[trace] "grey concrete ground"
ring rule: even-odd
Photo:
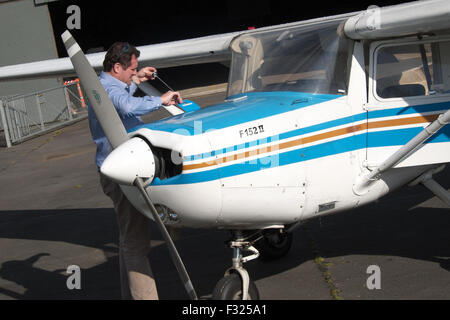
[[[84,121],[7,149],[0,148],[0,299],[120,299],[117,226],[110,201],[101,191],[94,162],[95,147],[90,138],[88,123]],[[245,265],[260,291],[261,299],[308,299],[321,300],[344,299],[450,299],[450,211],[426,189],[418,186],[396,191],[378,202],[360,209],[308,222],[295,232],[293,246],[286,258],[273,262],[252,261]],[[225,231],[185,229],[176,244],[189,272],[198,294],[205,299],[209,297],[216,283],[231,264],[231,250],[223,245],[228,236]],[[152,224],[152,249],[149,256],[156,277],[160,299],[188,299],[157,228]],[[68,277],[66,271],[69,265],[78,265],[81,269],[81,290],[68,290],[66,284]],[[365,286],[369,275],[366,269],[372,265],[379,266],[381,273],[381,289],[370,290]],[[205,106],[223,99],[223,93],[191,99]],[[449,169],[438,175],[437,180],[449,189]],[[154,113],[148,120],[162,115]]]

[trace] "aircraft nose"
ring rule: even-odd
[[[155,174],[155,162],[153,153],[150,147],[145,140],[137,137],[134,137],[113,150],[104,161],[100,169],[103,174],[115,182],[124,185],[133,185],[136,177],[153,179]]]

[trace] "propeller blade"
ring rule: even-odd
[[[89,63],[81,49],[69,31],[65,31],[61,36],[73,65],[87,93],[88,98],[104,132],[113,149],[117,148],[124,143],[128,141],[128,136],[124,126],[97,75],[92,67]],[[133,162],[128,163],[138,171],[129,171],[136,177],[134,183],[144,198],[158,227],[166,242],[172,259],[182,280],[188,294],[192,299],[197,300],[197,296],[183,263],[174,244],[145,189],[143,179],[139,176],[151,176],[150,182],[153,180],[154,164],[140,172],[142,162],[137,159],[137,162]],[[133,139],[116,153],[113,152],[109,155],[127,153],[135,150],[139,151],[138,157],[144,155],[145,162],[153,160],[153,155],[148,145],[142,147],[141,139]],[[115,164],[117,155],[109,162],[107,158],[104,163],[111,163],[103,169],[107,175],[111,172],[111,179],[121,182],[131,184],[130,173],[120,174],[116,176],[115,168],[121,168]]]
[[[154,156],[148,143],[140,138],[134,137],[124,143],[110,153],[103,163],[100,170],[107,177],[121,185],[133,185],[138,188],[151,214],[146,211],[140,211],[147,217],[154,220],[158,227],[168,247],[173,262],[184,285],[187,292],[191,299],[198,300],[197,296],[185,267],[177,250],[166,228],[145,189],[144,178],[148,178],[147,184],[151,183],[154,178],[155,172],[155,167]]]
[[[62,38],[71,61],[78,76],[86,91],[89,101],[105,134],[113,149],[114,149],[129,139],[124,126],[98,77],[79,46],[69,31],[65,31],[61,36]]]

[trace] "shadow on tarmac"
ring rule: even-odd
[[[63,245],[71,244],[100,249],[107,258],[106,262],[87,269],[81,269],[81,290],[68,290],[66,283],[69,276],[66,272],[67,268],[49,271],[33,266],[41,258],[50,256],[50,253],[41,251],[49,248],[38,248],[42,243],[38,243],[33,247],[27,247],[24,251],[37,252],[25,260],[14,260],[3,262],[0,266],[0,277],[25,288],[22,294],[0,287],[0,293],[15,299],[120,299],[120,293],[117,249],[106,244],[114,243],[118,237],[115,226],[115,217],[112,209],[71,209],[69,210],[42,210],[20,211],[6,211],[0,212],[0,238],[49,241],[55,243],[56,251],[60,251],[62,247],[56,247],[57,242]],[[68,266],[76,263],[77,259],[86,259],[86,257],[73,257],[69,246],[66,252],[59,252],[57,259],[63,260]]]

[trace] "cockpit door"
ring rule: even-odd
[[[372,168],[379,165],[397,150],[409,141],[450,107],[450,38],[427,37],[421,40],[416,39],[384,41],[372,43],[370,52],[369,102],[367,106],[367,165]],[[403,167],[446,162],[450,161],[450,126],[447,125],[424,144],[421,148],[395,166]]]

